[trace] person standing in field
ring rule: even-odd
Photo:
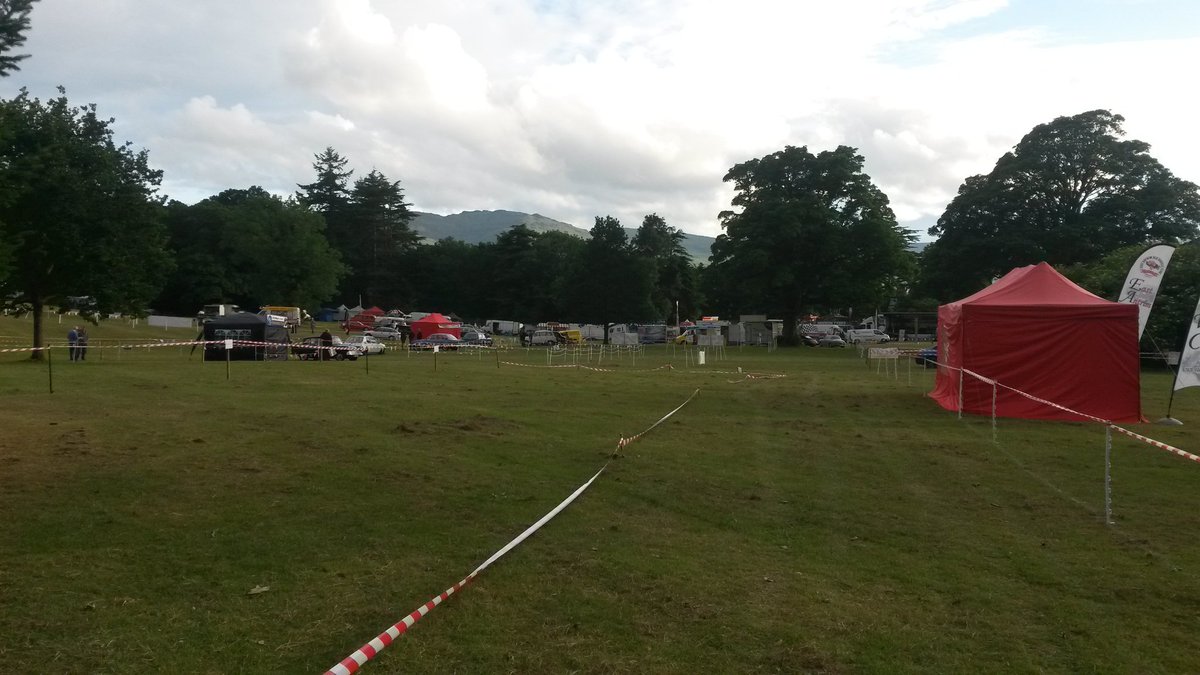
[[[86,359],[86,353],[89,337],[85,328],[80,327],[77,336],[77,356],[76,360],[81,361]]]
[[[319,357],[320,362],[329,360],[332,355],[333,347],[333,337],[327,328],[322,333],[319,338],[320,342]]]
[[[75,361],[77,356],[79,331],[79,327],[75,326],[68,332],[67,337],[69,357],[69,361]]]

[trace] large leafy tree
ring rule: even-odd
[[[335,218],[347,210],[350,202],[349,181],[354,171],[346,168],[348,160],[340,155],[333,147],[327,147],[324,151],[314,156],[313,168],[317,175],[316,181],[308,184],[299,184],[296,199],[305,206],[329,218]]]
[[[909,257],[905,249],[912,236],[898,226],[887,198],[862,170],[864,161],[854,148],[843,146],[814,155],[805,147],[787,146],[784,150],[733,166],[724,178],[737,189],[732,204],[741,210],[721,213],[723,232],[713,244],[712,264],[705,270],[706,287],[723,313],[751,310],[770,313],[783,320],[786,342],[795,342],[797,318],[806,313],[841,307],[876,306],[893,295]]]
[[[412,264],[411,256],[420,241],[420,236],[408,226],[413,216],[399,183],[374,170],[350,184],[353,171],[347,168],[348,160],[329,147],[314,157],[313,168],[317,175],[313,183],[298,185],[297,201],[324,217],[329,240],[349,269],[339,292],[350,303],[359,301],[384,305],[400,305],[413,301],[415,290],[408,269]]]
[[[681,316],[694,316],[697,309],[698,292],[696,274],[689,255],[683,245],[684,233],[676,228],[669,226],[664,218],[656,214],[644,216],[643,222],[633,237],[632,246],[636,253],[651,261],[654,268],[654,283],[651,293],[651,302],[660,320],[673,320],[677,305]]]
[[[444,238],[431,245],[421,247],[419,254],[409,256],[404,268],[405,275],[412,280],[415,291],[414,304],[404,304],[404,308],[430,310],[456,314],[469,320],[481,320],[490,310],[486,291],[492,282],[485,269],[483,246],[470,244],[453,238]]]
[[[343,294],[375,304],[398,305],[410,300],[412,295],[412,279],[403,265],[404,259],[416,250],[421,238],[409,225],[413,215],[409,209],[399,182],[390,180],[383,173],[373,170],[354,183],[345,220],[336,224],[342,228],[335,239],[351,271],[342,287]]]
[[[578,279],[571,288],[575,301],[573,307],[580,321],[605,325],[607,338],[607,326],[618,321],[642,321],[655,319],[655,311],[650,299],[653,282],[654,269],[650,261],[636,255],[618,219],[610,216],[597,217],[584,246]]]
[[[483,247],[488,261],[487,270],[489,282],[486,291],[495,317],[534,322],[568,319],[571,315],[568,298],[572,285],[578,278],[585,241],[577,237],[561,232],[538,233],[521,223],[497,236],[496,241]]]
[[[231,189],[191,206],[175,202],[168,206],[168,221],[178,268],[157,303],[157,308],[183,314],[193,313],[206,303],[229,302],[252,308],[267,304],[315,308],[334,295],[344,267],[324,236],[324,219],[291,200],[285,201],[256,186],[245,190]]]
[[[18,63],[29,56],[24,54],[14,55],[8,53],[24,44],[26,39],[25,34],[30,25],[30,14],[34,0],[0,0],[0,76],[7,76],[13,71],[19,70]]]
[[[114,142],[110,122],[97,117],[95,106],[72,107],[61,89],[59,97],[43,102],[22,90],[15,99],[0,102],[0,184],[5,187],[6,198],[0,201],[0,238],[13,246],[13,269],[0,285],[0,295],[5,303],[32,312],[34,320],[33,346],[43,345],[43,308],[71,296],[92,296],[97,310],[141,313],[158,293],[173,264],[165,249],[166,233],[162,221],[162,200],[156,194],[162,173],[149,167],[147,153]]]
[[[1177,178],[1150,155],[1147,143],[1123,139],[1122,117],[1105,110],[1094,110],[1037,126],[999,160],[990,174],[968,177],[930,234],[940,237],[923,252],[923,287],[927,294],[945,301],[973,292],[1013,267],[1043,261],[1056,265],[1091,262],[1120,247],[1155,241],[1172,242],[1195,236],[1200,220],[1200,195],[1195,184]]]

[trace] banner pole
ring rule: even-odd
[[[1110,526],[1114,524],[1112,517],[1111,469],[1112,429],[1110,425],[1105,425],[1105,523]]]
[[[231,350],[227,348],[225,351],[226,355],[226,366],[227,364],[226,373],[227,377],[226,378],[228,382],[230,378],[230,354]]]
[[[1189,349],[1196,337],[1192,336],[1200,336],[1200,301],[1198,301],[1196,310],[1188,323],[1180,351],[1180,361],[1175,371],[1166,416],[1156,422],[1161,425],[1182,425],[1180,421],[1170,416],[1175,392],[1179,387],[1180,376],[1184,373],[1185,365],[1190,362],[1194,363],[1197,357],[1194,353],[1189,353]],[[1194,381],[1190,384],[1185,384],[1184,388],[1197,385]]]
[[[53,385],[52,368],[52,356],[53,350],[49,348],[46,349],[48,371],[49,389],[49,393],[52,394],[54,393]]]

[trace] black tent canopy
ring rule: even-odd
[[[272,324],[264,317],[248,313],[238,313],[214,319],[203,325],[202,339],[208,342],[231,340],[272,344],[235,345],[228,355],[229,360],[287,360],[290,341],[287,328],[282,325]],[[224,361],[227,357],[225,343],[216,344],[205,344],[204,360]]]

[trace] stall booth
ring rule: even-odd
[[[256,344],[246,345],[234,345],[228,356],[228,360],[287,360],[290,341],[287,326],[271,322],[265,317],[248,313],[240,313],[224,316],[210,321],[204,324],[201,337],[206,343],[204,347],[204,361],[223,361],[227,358],[225,341],[230,340],[251,342]]]
[[[1045,263],[1015,269],[983,290],[938,308],[938,371],[932,397],[945,409],[975,414],[1028,419],[1086,420],[1071,410],[1111,421],[1132,422],[1141,421],[1137,305],[1107,301],[1074,284]]]

